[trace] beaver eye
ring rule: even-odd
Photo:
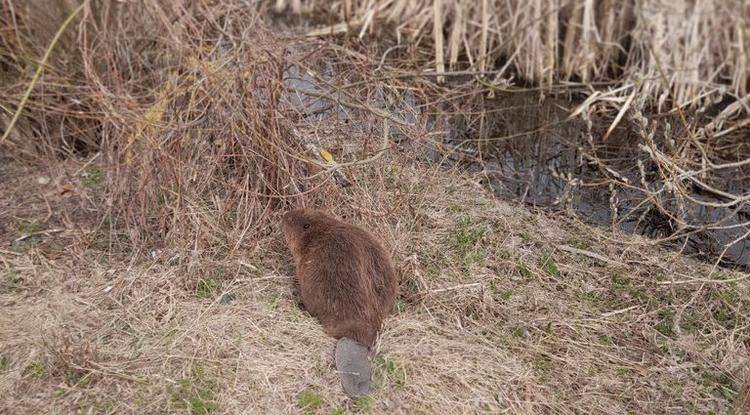
[[[310,224],[309,223],[306,223],[303,225],[303,229],[306,230],[310,228]]]

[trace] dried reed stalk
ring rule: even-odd
[[[452,68],[461,60],[479,73],[494,69],[492,61],[504,66],[507,58],[523,77],[546,86],[559,81],[579,80],[585,82],[605,81],[638,82],[638,93],[646,95],[655,104],[662,105],[668,100],[671,107],[700,106],[727,94],[743,96],[748,93],[750,37],[746,29],[750,26],[750,7],[741,0],[711,0],[692,2],[593,0],[530,1],[502,0],[463,1],[448,3],[439,0],[411,2],[385,0],[331,1],[330,10],[346,9],[356,19],[366,16],[371,20],[394,23],[398,40],[410,32],[409,39],[432,40],[437,71],[442,71],[446,52]],[[656,59],[663,63],[668,80],[666,85],[659,78]],[[311,3],[311,7],[327,12],[322,3]],[[418,32],[431,29],[433,36],[419,36]],[[293,6],[289,1],[278,0],[279,7]],[[316,34],[336,32],[330,29],[316,30]],[[443,33],[449,33],[449,42],[445,44]]]

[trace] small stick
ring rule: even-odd
[[[636,305],[622,309],[609,312],[605,313],[602,314],[601,317],[609,317],[614,315],[621,314],[640,307],[640,305]]]
[[[564,245],[561,245],[557,247],[562,250],[567,252],[579,254],[593,258],[612,265],[621,266],[625,266],[625,264],[621,262],[614,260],[608,258],[602,255],[593,252],[572,247]]]
[[[480,287],[483,285],[480,283],[466,283],[468,284],[463,284],[450,287],[442,288],[429,291],[430,295],[431,294],[450,291],[460,289],[469,288]]]
[[[443,27],[442,0],[433,0],[433,32],[435,44],[435,48],[436,72],[439,74],[445,72],[444,59],[444,48]],[[444,77],[440,74],[437,79],[438,84],[444,84]]]
[[[13,242],[19,242],[29,238],[33,236],[40,235],[44,235],[49,236],[49,234],[62,232],[66,229],[58,228],[60,229],[54,229],[35,232],[29,233],[30,234],[25,234],[15,239]]]
[[[684,280],[672,281],[660,281],[656,284],[663,285],[676,285],[680,284],[701,283],[727,283],[743,281],[750,278],[750,275],[745,275],[740,277],[728,279],[708,279],[700,278]]]

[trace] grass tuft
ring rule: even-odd
[[[462,265],[466,270],[475,265],[482,266],[487,256],[487,250],[485,244],[485,239],[489,230],[485,224],[476,222],[471,218],[466,216],[461,216],[457,222],[451,236],[451,244],[454,250],[460,259]]]
[[[210,299],[216,296],[220,291],[221,287],[221,283],[218,279],[213,277],[208,278],[199,280],[196,285],[195,295],[199,299],[205,300],[206,299]],[[229,298],[228,301],[232,301]]]
[[[315,392],[308,389],[303,391],[298,395],[297,402],[297,407],[305,413],[314,413],[323,406],[323,401],[320,395]]]
[[[540,263],[540,267],[549,275],[553,277],[560,277],[560,272],[556,263],[554,259],[550,254],[546,254],[541,258]]]
[[[205,415],[217,411],[219,407],[217,400],[218,386],[215,380],[209,376],[205,369],[198,367],[194,367],[189,376],[178,381],[176,387],[172,389],[171,398],[173,403],[180,408],[185,409],[192,415]]]

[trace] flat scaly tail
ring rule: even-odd
[[[347,337],[342,337],[336,342],[335,357],[335,362],[337,370],[340,374],[343,388],[345,392],[349,397],[356,398],[369,395],[371,379],[371,365],[368,357],[369,351],[367,347],[358,342]]]

